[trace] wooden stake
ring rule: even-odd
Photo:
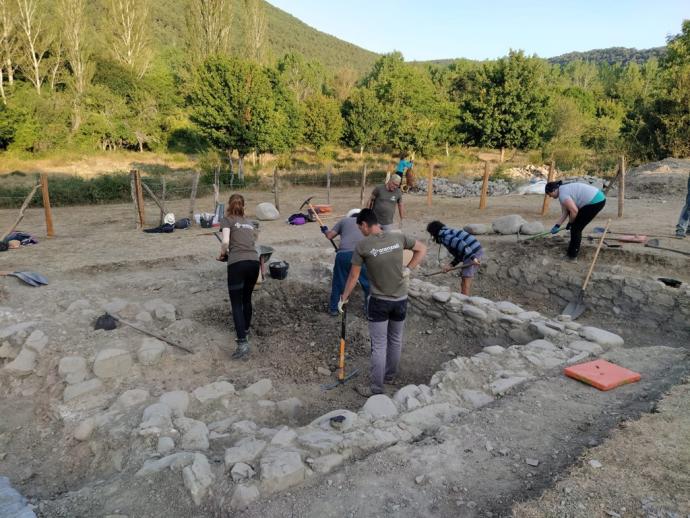
[[[367,170],[367,164],[365,163],[362,170],[361,184],[360,195],[360,208],[363,204],[363,201],[366,184]]]
[[[200,174],[201,173],[197,172],[193,175],[191,191],[190,200],[189,217],[193,225],[195,222],[194,216],[195,208],[195,202]]]
[[[488,161],[485,161],[484,168],[484,172],[481,191],[480,195],[480,199],[479,210],[485,210],[487,203],[488,188],[489,176],[489,165]]]
[[[327,173],[327,204],[329,204],[330,206],[331,200],[331,184],[332,166],[329,166]]]
[[[167,183],[165,177],[161,177],[162,186],[161,203],[162,206],[161,211],[160,224],[162,224],[166,211],[165,204],[167,192]]]
[[[131,169],[130,174],[130,181],[131,195],[135,212],[136,229],[141,229],[139,218],[139,214],[138,201],[136,181],[136,171]]]
[[[44,208],[46,224],[47,233],[47,237],[49,238],[54,236],[54,230],[53,223],[48,184],[48,179],[46,173],[42,173],[40,176],[40,182],[42,193],[42,199]]]
[[[432,207],[433,184],[434,164],[432,160],[429,165],[428,181],[427,186],[427,206]]]
[[[161,222],[162,224],[162,219],[165,213],[165,208],[161,200],[157,197],[146,183],[142,183],[142,185],[144,189],[149,195],[159,208],[161,213]]]
[[[618,201],[618,217],[622,218],[624,214],[625,183],[626,166],[625,161],[625,156],[622,155],[620,158],[619,167],[619,178]]]
[[[144,204],[143,191],[140,172],[137,170],[133,170],[131,174],[132,174],[134,181],[134,187],[135,205],[137,212],[137,217],[138,229],[143,229],[145,222],[145,215]]]
[[[19,214],[12,226],[0,237],[0,241],[2,241],[13,232],[22,220],[25,212],[27,208],[34,196],[40,185],[40,183],[35,185],[25,199],[20,209]]]
[[[219,194],[219,167],[217,166],[214,171],[214,181],[213,185],[214,195],[214,213],[218,204]]]
[[[274,200],[274,204],[277,210],[280,211],[279,196],[279,179],[278,168],[276,167],[273,172],[273,178]]]
[[[555,166],[554,159],[550,161],[547,182],[552,182],[555,178]],[[545,194],[544,196],[542,208],[541,212],[541,216],[545,216],[548,210],[551,198]]]

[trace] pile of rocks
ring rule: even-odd
[[[514,181],[529,181],[535,179],[539,180],[548,178],[548,166],[544,165],[540,166],[529,164],[523,167],[513,167],[502,172],[502,174],[510,178]]]
[[[466,225],[463,229],[467,232],[474,235],[498,234],[505,235],[523,234],[526,235],[534,235],[545,231],[543,224],[538,221],[528,222],[519,215],[507,215],[497,219],[491,224],[484,224],[474,223]]]
[[[454,183],[445,178],[433,178],[433,194],[457,198],[481,196],[482,181],[471,181],[460,183]],[[503,180],[490,180],[488,187],[488,196],[497,196],[510,194],[512,190],[511,184]],[[426,193],[428,181],[425,179],[419,179],[416,183],[419,193]]]

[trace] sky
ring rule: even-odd
[[[532,1],[486,0],[339,0],[267,0],[272,4],[317,29],[380,54],[399,49],[408,61],[454,58],[491,59],[503,56],[512,48],[547,58],[569,52],[611,47],[634,47],[640,49],[663,46],[667,36],[680,33],[682,19],[690,19],[690,0],[536,0]]]

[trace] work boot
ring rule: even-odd
[[[235,351],[232,355],[232,359],[238,360],[244,358],[248,354],[250,350],[250,346],[248,341],[245,337],[245,339],[237,341],[237,347]]]
[[[686,237],[686,233],[679,231],[677,231],[675,235],[676,238],[679,239],[683,239]]]
[[[358,393],[359,395],[363,397],[368,398],[379,393],[373,391],[369,385],[357,385],[353,387],[354,391]]]

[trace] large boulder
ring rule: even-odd
[[[508,215],[499,218],[492,223],[492,227],[494,232],[505,235],[516,234],[527,221],[519,215]]]
[[[130,353],[126,350],[114,348],[101,350],[96,356],[93,366],[93,372],[100,378],[109,378],[125,376],[130,372],[132,365],[132,359]]]
[[[257,205],[255,211],[257,219],[264,221],[265,220],[277,220],[280,216],[279,212],[273,204],[266,202]]]
[[[464,227],[463,230],[473,235],[483,235],[488,234],[493,232],[492,225],[475,223],[476,224],[469,224]]]
[[[361,410],[363,414],[375,420],[391,417],[394,417],[398,412],[396,405],[389,397],[383,394],[378,394],[370,397],[364,405]]]
[[[535,221],[523,224],[519,229],[521,234],[530,235],[535,235],[541,233],[545,231],[544,225],[539,221]]]

